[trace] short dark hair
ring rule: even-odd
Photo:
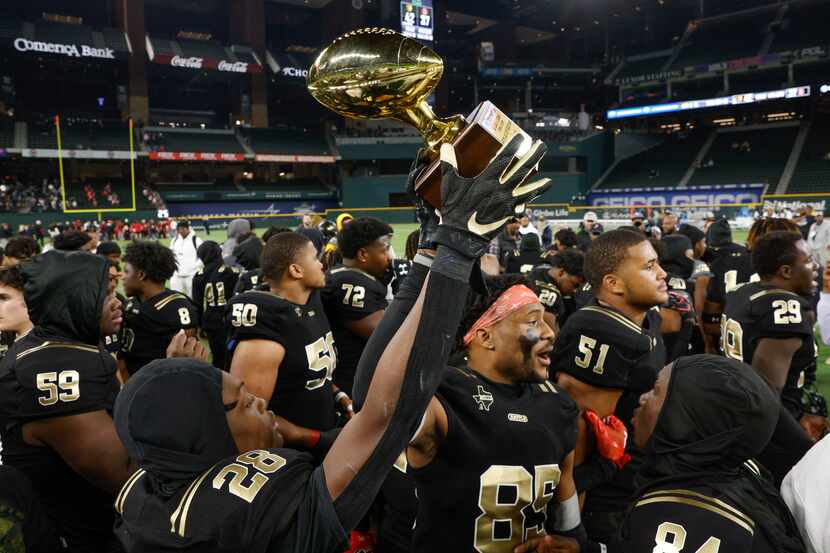
[[[603,234],[593,241],[584,258],[584,270],[585,276],[594,289],[599,289],[605,276],[614,272],[628,255],[628,249],[648,240],[643,233],[622,229],[616,229]]]
[[[206,240],[197,248],[197,256],[205,266],[217,263],[221,263],[222,259],[222,254],[221,247],[216,241]]]
[[[749,231],[746,241],[747,249],[752,250],[756,242],[761,238],[767,234],[780,231],[787,232],[799,232],[799,226],[794,222],[785,218],[762,218],[754,222]]]
[[[794,264],[800,252],[796,244],[804,239],[799,232],[785,231],[775,231],[764,235],[756,241],[751,251],[751,262],[754,269],[762,278],[774,276],[781,266]]]
[[[406,241],[405,248],[405,255],[408,260],[412,261],[417,253],[420,237],[420,230],[416,229],[409,234]]]
[[[267,243],[271,237],[281,233],[287,232],[291,232],[291,229],[274,225],[271,225],[265,232],[262,236],[263,243]]]
[[[117,242],[111,241],[102,242],[97,246],[96,253],[103,256],[114,255],[121,255],[122,251],[120,247]]]
[[[365,217],[353,219],[338,233],[337,239],[338,247],[344,258],[349,259],[354,259],[361,248],[364,248],[376,240],[382,237],[393,233],[392,227],[386,223],[377,219]]]
[[[496,275],[485,278],[487,294],[478,293],[471,289],[468,293],[464,313],[456,335],[456,347],[458,351],[466,349],[463,343],[464,336],[487,309],[506,291],[513,286],[519,284],[529,285],[527,278],[523,275],[515,274]]]
[[[53,241],[54,250],[73,251],[79,250],[93,239],[91,236],[85,232],[76,230],[67,230],[55,237]]]
[[[265,245],[261,254],[260,263],[264,277],[273,282],[279,281],[282,277],[290,264],[293,263],[301,249],[311,242],[308,238],[296,232],[290,231],[280,233],[271,237]]]
[[[584,278],[584,261],[585,257],[583,252],[577,249],[568,249],[548,258],[552,267],[560,268],[570,275]]]
[[[0,285],[7,286],[23,292],[24,288],[24,281],[21,269],[19,265],[8,267],[0,268]]]
[[[190,228],[190,224],[189,221],[185,220],[179,220],[177,224],[177,229],[180,228]]]
[[[9,239],[5,247],[4,254],[5,256],[23,260],[27,260],[41,252],[38,243],[34,238],[26,236],[16,236],[10,239]]]
[[[177,270],[178,264],[174,253],[168,248],[155,241],[134,241],[127,246],[123,261],[130,264],[138,270],[144,272],[147,279],[163,285]]]
[[[565,228],[561,229],[555,233],[554,238],[561,245],[567,248],[573,248],[577,247],[578,243],[577,235],[571,228]]]

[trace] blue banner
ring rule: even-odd
[[[589,205],[600,207],[628,207],[645,206],[662,207],[717,206],[729,204],[740,204],[759,203],[764,192],[766,185],[762,184],[747,184],[745,185],[730,185],[678,188],[652,188],[597,190],[590,192],[588,196]]]

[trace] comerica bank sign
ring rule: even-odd
[[[13,44],[15,49],[21,52],[34,52],[55,54],[81,58],[115,59],[115,54],[113,49],[109,48],[96,48],[84,45],[53,43],[34,41],[19,37],[14,40]]]

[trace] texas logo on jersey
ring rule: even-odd
[[[480,385],[478,385],[476,394],[472,396],[478,405],[479,410],[489,412],[490,408],[494,401],[494,397],[490,392],[486,390]]]

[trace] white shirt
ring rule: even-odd
[[[192,230],[186,237],[182,238],[177,232],[171,243],[170,248],[175,254],[178,264],[178,269],[175,274],[178,276],[193,276],[201,266],[201,262],[197,256],[197,248],[202,244],[202,240],[194,235]]]
[[[826,471],[830,458],[830,437],[826,436],[813,446],[785,477],[781,486],[781,495],[793,515],[805,543],[808,553],[830,553],[830,480],[830,472]]]
[[[808,234],[808,244],[811,250],[815,260],[819,265],[819,271],[822,271],[830,259],[830,251],[827,250],[830,246],[830,221],[824,220],[820,226],[817,222],[811,225]]]
[[[520,235],[526,235],[524,234],[534,233],[538,235],[540,234],[539,231],[533,224],[529,222],[527,226],[520,226],[518,230],[519,230]]]

